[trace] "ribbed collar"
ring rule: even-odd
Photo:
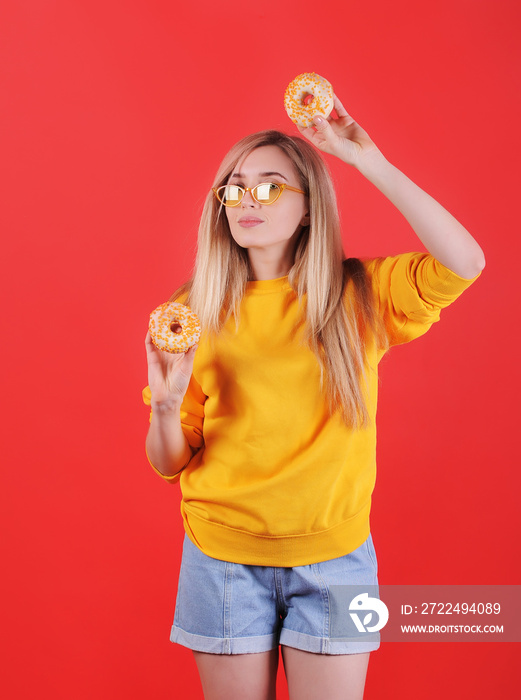
[[[263,294],[277,292],[286,289],[291,289],[288,280],[288,275],[279,278],[268,280],[256,280],[247,282],[246,289],[246,293],[259,294]]]

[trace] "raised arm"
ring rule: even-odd
[[[405,217],[427,250],[441,263],[464,279],[472,279],[485,267],[485,259],[482,249],[466,229],[442,206],[388,161],[367,134],[346,111],[339,99],[335,96],[335,110],[337,115],[336,119],[315,115],[315,127],[299,128],[302,134],[322,151],[336,156],[346,163],[356,168],[386,196]]]

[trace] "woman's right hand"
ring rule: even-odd
[[[173,354],[157,349],[151,339],[150,332],[147,332],[145,342],[148,366],[148,380],[152,398],[152,409],[163,407],[167,408],[180,405],[187,390],[193,369],[194,357],[197,346],[192,347],[185,353]]]

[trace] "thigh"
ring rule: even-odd
[[[362,700],[370,654],[369,652],[363,653],[339,655],[327,655],[312,653],[289,647],[283,646],[282,651],[283,660],[288,686],[290,700],[321,700],[325,697],[329,700]]]
[[[203,689],[205,700],[230,700],[237,697],[243,700],[275,700],[276,694],[276,681],[279,653],[278,648],[267,652],[231,655],[212,654],[193,651]]]

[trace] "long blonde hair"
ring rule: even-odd
[[[381,343],[386,343],[383,327],[375,309],[375,303],[362,262],[353,258],[346,260],[342,246],[340,223],[334,187],[326,164],[311,145],[302,138],[289,136],[278,131],[268,130],[245,137],[232,147],[219,168],[213,186],[218,187],[227,183],[237,164],[253,150],[263,146],[276,145],[289,157],[297,169],[301,187],[309,197],[310,213],[309,225],[303,227],[296,245],[294,263],[289,272],[288,281],[300,301],[305,323],[305,340],[316,355],[321,367],[321,387],[325,392],[331,413],[339,409],[347,425],[364,428],[370,422],[363,393],[366,380],[365,349],[368,331]],[[227,218],[211,189],[205,201],[199,228],[197,252],[193,277],[172,295],[172,300],[187,294],[185,302],[198,314],[204,331],[215,335],[232,315],[239,324],[239,309],[248,281],[252,276],[247,250],[238,246],[231,235]],[[352,305],[346,309],[346,288],[352,285]]]

